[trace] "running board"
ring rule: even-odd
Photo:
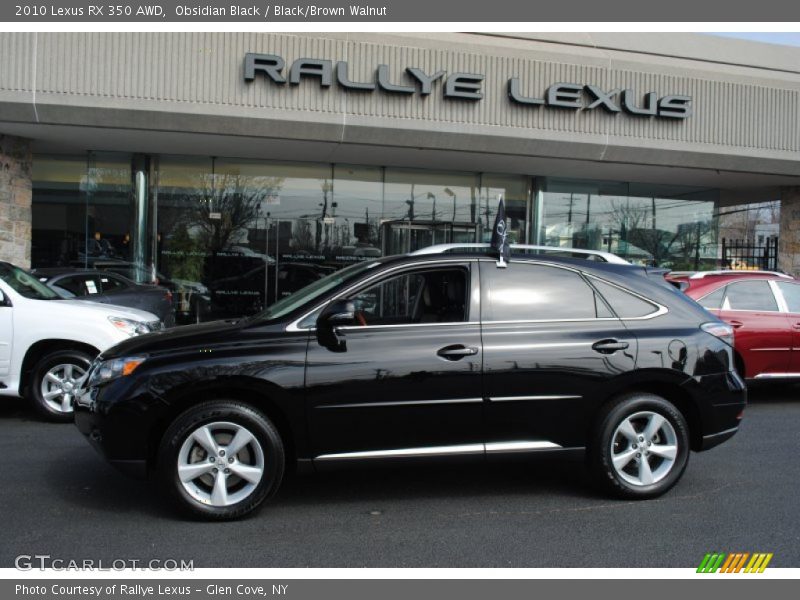
[[[547,441],[510,441],[501,442],[455,445],[369,451],[361,451],[344,453],[326,454],[315,457],[316,461],[390,458],[406,458],[429,457],[461,455],[475,455],[509,453],[532,452],[544,450],[555,450],[564,449],[560,445]]]

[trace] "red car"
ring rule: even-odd
[[[711,271],[687,274],[669,273],[666,278],[711,312],[734,327],[737,369],[745,378],[758,380],[800,378],[800,280],[781,273],[765,271]]]

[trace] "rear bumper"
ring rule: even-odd
[[[738,431],[739,427],[737,426],[727,430],[703,436],[701,450],[707,450],[720,444],[734,436]]]
[[[735,371],[725,373],[701,376],[693,379],[691,384],[699,412],[700,424],[700,435],[694,437],[694,449],[702,451],[712,448],[731,438],[738,431],[747,402],[747,389],[744,381]]]

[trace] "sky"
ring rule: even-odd
[[[722,33],[714,32],[712,35],[731,37],[769,43],[796,46],[800,46],[800,32],[757,32],[753,33],[741,32],[728,32]]]

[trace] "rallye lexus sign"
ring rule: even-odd
[[[261,73],[267,81],[280,85],[299,85],[302,79],[313,79],[323,88],[332,87],[334,80],[340,89],[369,93],[377,91],[394,94],[429,96],[433,91],[434,84],[441,81],[442,95],[447,100],[478,101],[483,99],[484,74],[458,72],[450,73],[440,70],[430,74],[415,66],[404,69],[412,81],[408,84],[391,80],[389,65],[378,65],[372,78],[367,81],[355,81],[350,78],[348,62],[322,59],[298,58],[287,68],[286,61],[279,55],[246,53],[244,65],[244,81],[251,82]],[[593,110],[599,108],[613,114],[623,112],[634,116],[670,119],[685,119],[692,114],[692,96],[670,94],[662,96],[651,91],[641,95],[630,89],[605,89],[589,83],[553,83],[540,95],[526,95],[519,77],[511,77],[507,83],[506,90],[510,101],[518,105],[530,107],[553,107],[570,110]]]

